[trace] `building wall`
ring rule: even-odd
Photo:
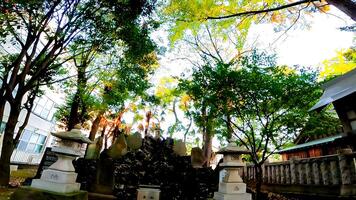
[[[55,125],[54,117],[53,116],[56,110],[57,105],[54,100],[49,98],[47,94],[42,96],[37,98],[36,97],[32,112],[30,116],[29,121],[25,129],[20,138],[19,144],[14,151],[11,158],[11,163],[34,164],[39,164],[44,152],[46,146],[49,146],[51,142],[50,132],[54,131]],[[2,142],[4,125],[8,118],[8,114],[10,110],[9,104],[5,108],[4,118],[0,130],[0,147],[1,149]],[[19,126],[21,126],[24,120],[26,115],[26,111],[24,110],[20,113],[19,122],[16,131],[18,130]]]
[[[291,152],[283,153],[282,155],[282,159],[283,161],[290,160],[292,158],[304,158],[315,157],[324,156],[323,151],[321,147],[313,147],[313,148],[301,150],[302,151]]]

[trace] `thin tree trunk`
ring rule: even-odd
[[[230,114],[226,114],[226,118],[227,118],[226,122],[227,130],[227,139],[229,143],[230,141],[231,140],[233,131],[231,125],[231,118]]]
[[[3,99],[1,100],[0,101],[0,127],[2,122],[3,122],[3,118],[6,101],[2,98],[4,97],[0,97]]]
[[[93,141],[95,138],[97,131],[98,131],[100,122],[102,118],[102,114],[100,113],[99,113],[93,122],[89,136],[89,139]]]
[[[19,141],[20,137],[28,123],[31,114],[32,108],[33,110],[34,101],[39,90],[39,85],[37,85],[33,91],[29,93],[27,100],[27,102],[25,104],[25,108],[27,112],[23,123],[19,128],[19,129],[15,137],[14,141],[14,145],[17,146]]]
[[[355,21],[356,21],[356,2],[352,0],[326,0],[328,3],[334,6],[343,12],[350,17]]]
[[[9,116],[4,133],[0,161],[0,186],[6,186],[9,184],[10,176],[10,162],[11,156],[15,147],[13,136],[14,138],[14,133],[18,120],[19,115],[21,110],[21,102],[16,101],[15,103],[11,105],[11,108]]]
[[[86,62],[81,63],[83,64],[77,66],[77,73],[78,71],[77,78],[77,89],[75,95],[74,95],[69,118],[68,125],[68,130],[69,130],[73,129],[76,124],[83,122],[86,110],[86,105],[84,105],[83,97],[84,93],[85,90],[87,86],[87,82],[86,71],[87,66]],[[83,108],[80,114],[79,113],[79,108]]]
[[[263,180],[262,167],[260,164],[255,164],[254,171],[255,169],[256,179],[256,191],[255,198],[253,199],[258,200],[260,200],[262,198],[261,193],[262,195],[261,191],[262,183]]]
[[[74,126],[80,122],[78,112],[80,104],[80,98],[79,91],[77,90],[73,98],[73,100],[71,106],[70,115],[68,121],[67,129],[70,130],[74,128]]]
[[[210,161],[212,153],[212,136],[208,133],[210,132],[205,132],[203,137],[204,139],[204,144],[203,148],[204,156],[206,159],[206,161],[205,166],[208,167],[210,166]]]

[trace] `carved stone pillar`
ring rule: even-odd
[[[297,167],[299,176],[299,184],[305,184],[306,182],[306,175],[305,170],[304,163],[299,163]]]
[[[275,167],[276,177],[276,183],[278,184],[282,183],[280,181],[281,177],[280,172],[280,165],[276,165]]]
[[[291,184],[291,178],[290,165],[288,164],[286,165],[285,166],[285,183],[287,184]]]
[[[304,164],[305,166],[306,180],[306,184],[310,185],[313,184],[313,180],[312,178],[313,176],[312,169],[309,162],[308,162]]]
[[[262,175],[264,184],[266,181],[267,183],[267,175],[268,177],[267,170],[265,164],[263,164],[262,167]]]
[[[295,159],[291,159],[290,162],[291,179],[291,184],[297,184],[297,180],[298,172],[297,172]]]
[[[343,185],[352,184],[353,182],[353,177],[355,174],[355,164],[352,158],[348,158],[345,154],[339,154],[338,158],[339,160],[339,166],[340,170],[341,182]]]
[[[280,168],[280,182],[281,184],[285,184],[286,180],[285,179],[285,172],[286,174],[285,169],[285,165],[281,165]]]
[[[268,183],[272,183],[272,166],[270,165],[266,166],[269,168],[267,168],[268,172]]]
[[[322,181],[323,185],[329,185],[331,181],[330,180],[330,170],[328,161],[325,160],[321,162],[320,167],[322,177]]]
[[[271,165],[272,171],[271,169],[272,172],[272,174],[271,179],[272,177],[271,183],[276,183],[276,170],[275,165]]]
[[[340,180],[340,170],[338,164],[338,162],[334,160],[335,161],[331,161],[330,163],[331,179],[331,183],[334,185],[339,185],[341,181]]]
[[[321,185],[321,181],[320,180],[321,178],[320,173],[319,164],[317,160],[316,160],[312,163],[313,177],[314,179],[313,180],[315,185]]]

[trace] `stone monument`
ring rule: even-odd
[[[220,154],[224,155],[223,159],[223,163],[219,164],[222,169],[220,172],[219,187],[219,191],[214,193],[214,200],[251,200],[252,196],[248,193],[246,193],[246,184],[242,180],[239,174],[238,169],[244,167],[244,164],[241,159],[241,154],[246,154],[250,151],[237,146],[234,142],[227,144],[229,145],[216,153]]]
[[[158,185],[140,185],[138,190],[137,188],[137,200],[159,200],[160,194],[160,190]]]
[[[60,139],[56,145],[52,147],[52,151],[55,152],[59,159],[47,169],[43,171],[40,179],[36,179],[32,180],[31,188],[33,188],[60,193],[69,193],[76,192],[80,190],[80,183],[76,183],[77,174],[72,163],[73,160],[77,157],[82,156],[81,149],[83,143],[92,143],[92,141],[87,138],[82,134],[80,125],[77,125],[70,131],[54,133],[50,133],[54,136]]]

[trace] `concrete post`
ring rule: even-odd
[[[323,185],[329,185],[330,183],[330,171],[329,164],[327,160],[323,160],[320,165],[320,168],[322,177],[322,181]]]
[[[316,160],[312,163],[313,177],[314,179],[313,180],[315,185],[321,185],[321,180],[320,182],[321,177],[320,175],[319,164],[317,160]]]
[[[287,184],[291,184],[291,177],[290,164],[286,164],[288,165],[285,165],[285,183]]]
[[[276,183],[276,170],[275,165],[271,165],[272,171],[271,169],[272,172],[272,174],[271,179],[272,177],[271,183]]]
[[[269,165],[267,166],[268,176],[268,183],[272,183],[272,169],[271,165]]]
[[[293,157],[290,161],[290,165],[291,177],[291,184],[297,184],[298,170],[297,172],[296,165],[296,161]]]
[[[338,157],[339,161],[339,165],[341,180],[342,185],[346,185],[354,183],[353,182],[353,177],[355,174],[355,163],[352,158],[349,158],[345,155],[347,154],[339,154]]]
[[[313,180],[312,178],[313,172],[312,174],[312,169],[309,162],[308,162],[306,163],[305,164],[306,180],[306,184],[311,185]]]
[[[280,182],[281,184],[285,184],[286,180],[285,179],[286,170],[285,172],[285,165],[284,164],[280,166]]]
[[[263,179],[262,179],[264,183],[267,182],[267,176],[268,176],[265,164],[263,164],[262,167],[262,175]]]
[[[304,163],[299,163],[297,167],[298,172],[299,176],[299,184],[305,184],[306,180],[305,179],[306,175],[305,170]]]
[[[330,164],[331,177],[331,181],[332,185],[339,185],[341,181],[340,180],[340,171],[337,161],[331,161]]]
[[[275,167],[276,177],[276,183],[279,184],[281,183],[280,179],[281,181],[280,167],[280,165],[276,165]]]

